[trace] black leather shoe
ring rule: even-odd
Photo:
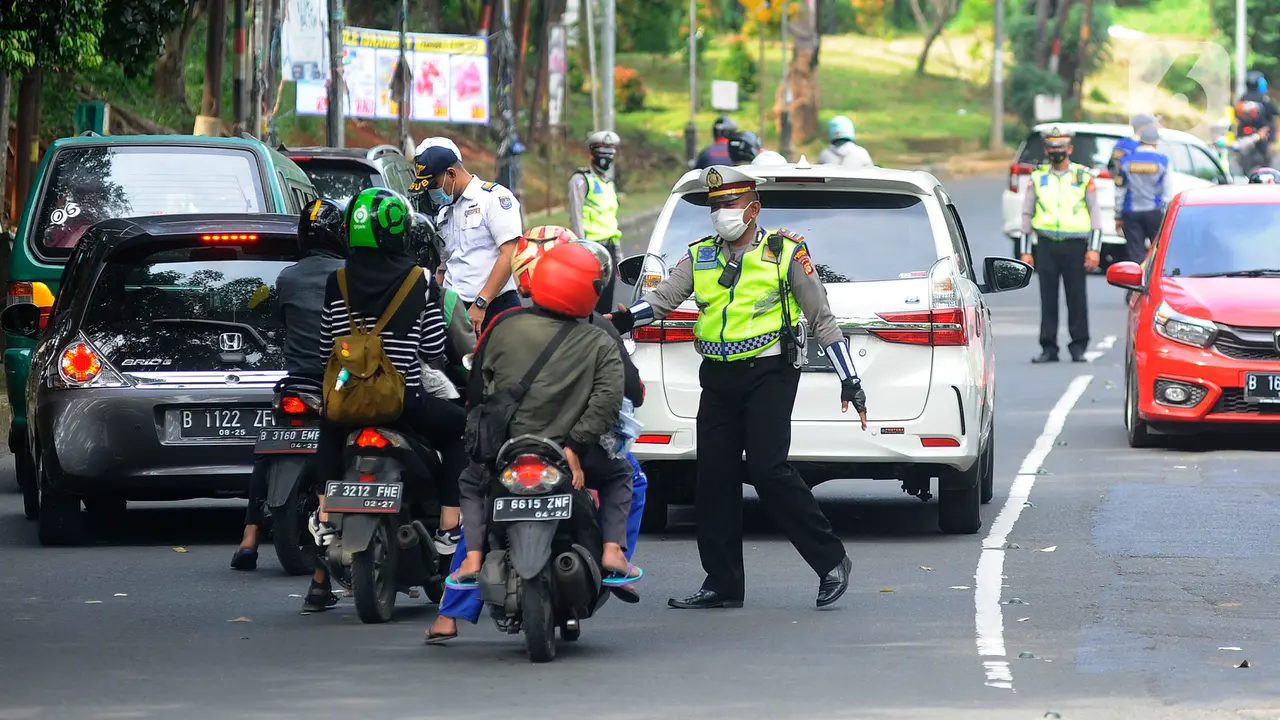
[[[730,599],[726,598],[716,591],[701,589],[692,595],[684,598],[669,598],[668,603],[669,607],[677,609],[704,609],[727,608],[743,608],[743,601],[739,599]]]
[[[1071,352],[1071,358],[1072,362],[1077,363],[1083,363],[1087,361],[1083,352]]]
[[[846,555],[838,565],[822,578],[819,585],[816,604],[818,608],[824,608],[836,602],[848,589],[850,572],[852,567],[851,559]]]
[[[1036,364],[1052,363],[1060,361],[1057,354],[1051,354],[1047,352],[1042,352],[1041,354],[1032,358],[1031,363]]]

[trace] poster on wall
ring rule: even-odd
[[[323,83],[329,74],[327,47],[328,14],[326,0],[285,0],[283,7],[282,42],[282,56],[281,69],[283,79],[287,81],[309,81]]]
[[[406,55],[412,74],[410,117],[416,121],[487,124],[489,120],[489,66],[486,37],[408,33]],[[347,89],[346,116],[392,120],[398,118],[399,106],[391,91],[391,83],[399,56],[400,37],[397,32],[348,27],[343,32],[344,70]],[[297,80],[296,112],[301,115],[324,114],[327,110],[325,76],[317,80],[305,77]]]

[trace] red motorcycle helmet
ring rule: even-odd
[[[512,275],[516,282],[519,294],[529,298],[531,291],[531,282],[535,265],[546,252],[558,244],[577,241],[577,236],[569,229],[559,226],[548,225],[532,228],[518,239],[516,249],[511,258]]]
[[[587,248],[575,243],[563,243],[555,246],[546,251],[539,260],[531,281],[531,298],[535,305],[551,312],[571,317],[584,318],[592,315],[605,284],[600,265],[593,253]]]

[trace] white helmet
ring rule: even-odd
[[[754,166],[784,165],[788,162],[784,156],[774,151],[768,150],[764,150],[755,157],[750,164]]]
[[[459,148],[453,141],[446,137],[440,136],[425,138],[416,148],[414,153],[415,157],[422,154],[427,148],[439,146],[447,148],[453,151],[460,161],[462,160],[462,154]]]

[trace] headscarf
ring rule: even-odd
[[[410,271],[417,266],[416,258],[407,252],[393,253],[373,248],[357,247],[351,249],[345,265],[350,310],[370,318],[380,317],[400,288]],[[424,281],[425,272],[396,313],[401,316],[419,316],[425,308],[427,287]]]

